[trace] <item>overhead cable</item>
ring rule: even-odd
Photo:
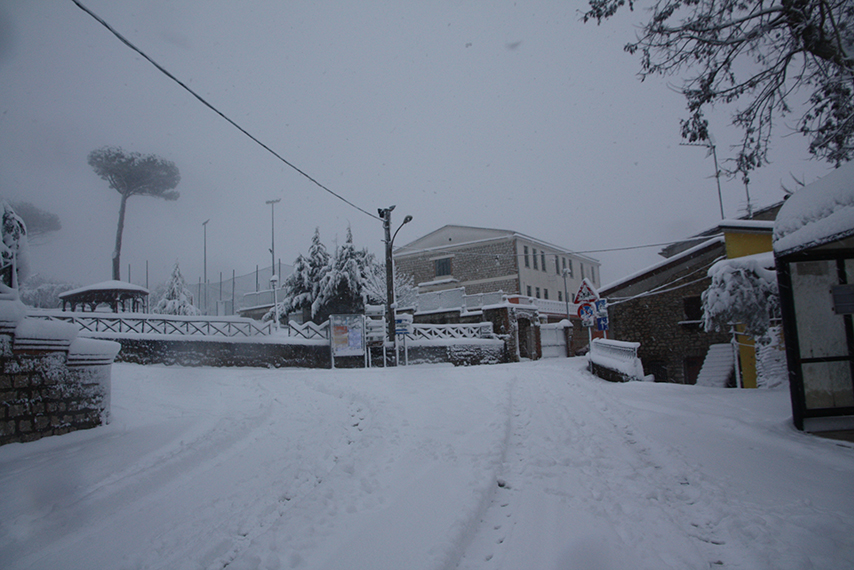
[[[105,21],[77,0],[72,0],[79,8],[88,14],[113,34],[122,42],[152,64],[161,72],[178,84],[202,103],[267,151],[301,175],[320,188],[359,211],[379,221],[379,217],[358,206],[332,190],[283,157],[278,153],[262,142],[210,103],[138,48]]]

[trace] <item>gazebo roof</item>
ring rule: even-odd
[[[141,298],[149,295],[149,291],[144,287],[116,280],[107,281],[86,286],[65,292],[59,295],[60,299],[65,302],[78,303],[108,303],[118,299]]]

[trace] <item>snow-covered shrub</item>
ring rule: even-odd
[[[4,269],[2,273],[4,282],[11,287],[17,289],[20,283],[26,279],[29,273],[29,255],[26,225],[21,217],[17,215],[11,205],[7,202],[3,202],[2,229],[2,240],[0,240],[0,266]]]
[[[176,262],[170,279],[167,284],[165,293],[152,310],[153,313],[172,315],[195,316],[201,313],[193,304],[193,298],[192,294],[187,287],[179,268],[178,262]]]
[[[745,325],[744,332],[758,339],[765,337],[768,333],[772,317],[779,313],[779,297],[775,270],[768,268],[774,266],[773,254],[769,252],[760,254],[731,259],[724,259],[717,262],[709,269],[708,274],[712,281],[709,287],[702,295],[704,330],[709,331],[726,331],[732,323],[737,323]]]
[[[20,299],[24,304],[37,308],[56,308],[61,307],[61,300],[58,295],[65,292],[79,287],[79,285],[72,283],[55,281],[37,273],[32,275],[20,285],[19,289]]]

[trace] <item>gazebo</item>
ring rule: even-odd
[[[113,312],[142,312],[147,308],[149,291],[143,287],[129,283],[115,280],[111,280],[68,291],[59,295],[62,302],[62,310],[65,311],[70,305],[70,311],[76,311],[79,305],[81,312],[85,312],[87,307],[93,313],[99,305],[108,305]]]

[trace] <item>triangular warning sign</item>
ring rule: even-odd
[[[584,278],[579,289],[574,298],[573,302],[577,304],[596,301],[599,300],[599,294],[587,278]]]

